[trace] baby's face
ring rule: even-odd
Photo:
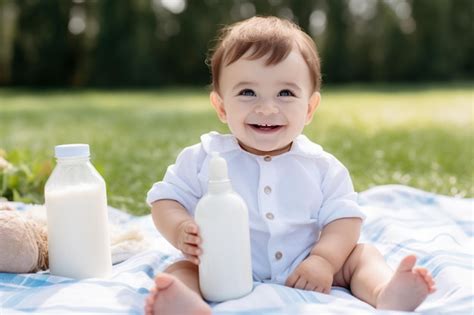
[[[262,155],[269,154],[274,155],[289,151],[292,142],[302,131],[305,125],[311,121],[313,113],[319,103],[319,93],[313,93],[309,69],[302,56],[298,51],[292,51],[287,58],[275,65],[265,66],[267,56],[254,60],[248,60],[245,56],[221,70],[220,93],[211,92],[211,100],[221,120],[228,124],[229,128],[244,149],[252,153]]]

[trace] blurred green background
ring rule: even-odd
[[[55,144],[83,142],[91,145],[93,162],[107,181],[109,204],[136,214],[144,214],[149,211],[143,200],[151,184],[160,179],[183,147],[198,142],[200,134],[213,130],[228,132],[227,127],[219,122],[208,102],[209,70],[204,62],[217,30],[223,25],[255,15],[275,15],[294,20],[316,40],[322,60],[323,84],[322,92],[323,100],[312,124],[305,129],[305,133],[342,161],[350,169],[356,190],[361,191],[376,185],[401,184],[455,197],[473,197],[474,158],[473,73],[474,39],[473,28],[474,2],[461,0],[317,0],[313,1],[265,0],[248,1],[190,0],[83,1],[35,0],[22,1],[0,0],[0,177],[0,197],[28,202],[43,202],[43,186],[54,164],[52,156]]]
[[[471,0],[122,0],[0,0],[0,85],[57,86],[123,86],[202,85],[209,83],[209,73],[204,61],[218,29],[223,25],[256,15],[275,15],[293,20],[315,39],[323,61],[323,77],[325,82],[380,81],[407,81],[461,79],[472,79],[474,70],[474,41],[473,26],[474,4]]]

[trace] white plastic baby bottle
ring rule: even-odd
[[[49,264],[51,274],[79,279],[95,277],[106,277],[110,274],[112,266],[108,224],[107,202],[105,181],[89,161],[89,145],[85,144],[56,145],[55,152],[57,164],[47,182],[45,188],[45,202],[47,213]]]
[[[225,159],[213,152],[209,165],[209,172],[208,193],[201,198],[197,205],[195,213],[195,219],[199,227],[202,240],[202,253],[199,266],[199,279],[201,291],[204,298],[209,301],[218,302],[241,297],[251,292],[253,286],[252,275],[248,211],[247,207],[244,201],[232,188],[227,172],[227,165]]]

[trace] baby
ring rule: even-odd
[[[280,284],[295,288],[329,294],[333,285],[350,289],[353,295],[379,309],[414,310],[435,288],[433,278],[426,269],[415,267],[416,257],[412,255],[403,258],[395,271],[391,270],[375,247],[358,243],[363,219],[348,171],[337,159],[302,134],[304,126],[310,123],[321,98],[319,91],[321,82],[320,63],[314,41],[291,22],[274,17],[254,17],[224,28],[211,58],[212,88],[210,100],[220,120],[228,125],[232,135],[224,135],[213,132],[203,135],[200,143],[184,149],[178,157],[176,163],[168,168],[163,181],[154,184],[148,194],[147,201],[152,207],[152,217],[157,228],[166,239],[183,253],[187,259],[175,262],[155,278],[156,283],[147,300],[145,310],[147,314],[211,314],[211,309],[201,296],[198,281],[198,269],[201,238],[193,216],[197,202],[207,192],[208,166],[212,151],[216,151],[226,159],[233,188],[246,200],[249,210],[251,249],[254,281]]]

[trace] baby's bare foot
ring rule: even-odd
[[[211,315],[211,308],[204,302],[200,296],[190,289],[182,282],[170,274],[161,273],[157,275],[155,279],[156,287],[152,288],[150,294],[146,300],[145,310],[145,314],[149,315],[153,314],[166,315]]]
[[[376,309],[384,309],[406,311],[413,311],[423,302],[427,295],[435,291],[435,283],[430,273],[424,268],[419,267],[415,268],[416,258],[414,255],[409,255],[403,259],[389,282],[381,287],[377,299]]]

